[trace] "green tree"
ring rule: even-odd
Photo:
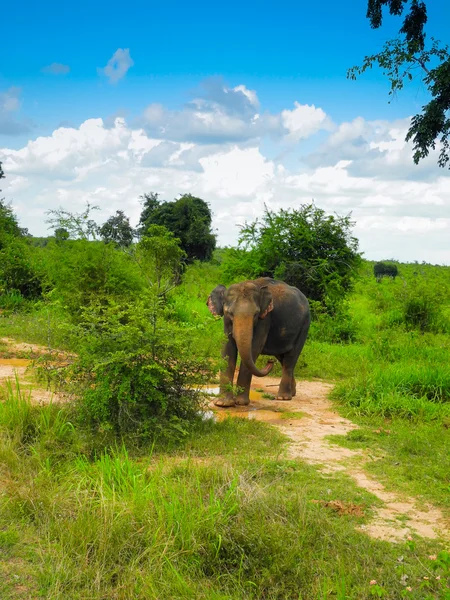
[[[212,217],[210,208],[205,201],[190,194],[186,194],[171,202],[159,202],[157,194],[150,193],[143,196],[143,210],[141,214],[140,225],[141,235],[145,235],[151,225],[159,225],[165,227],[180,239],[181,247],[186,253],[188,262],[196,260],[205,261],[210,260],[216,245],[216,237],[211,230]]]
[[[5,236],[23,236],[27,231],[19,227],[18,221],[11,206],[5,202],[4,198],[0,198],[0,248],[5,243],[4,238]],[[0,161],[0,180],[6,177],[2,168],[2,164]]]
[[[49,217],[46,221],[55,231],[59,229],[65,229],[69,234],[69,238],[76,239],[95,240],[98,233],[99,228],[97,224],[91,217],[92,211],[99,210],[99,206],[95,206],[87,202],[85,211],[78,213],[72,213],[62,208],[47,210]]]
[[[402,15],[407,8],[398,37],[386,42],[381,51],[373,55],[366,56],[361,66],[356,66],[348,70],[347,77],[354,79],[375,65],[380,67],[389,80],[391,88],[389,94],[393,95],[404,87],[405,81],[410,81],[415,77],[419,78],[427,89],[431,98],[429,102],[422,107],[422,112],[413,117],[405,141],[413,140],[413,159],[416,164],[429,154],[430,149],[434,150],[438,141],[440,142],[439,167],[445,167],[450,161],[449,145],[450,127],[450,56],[447,46],[431,37],[428,44],[425,31],[427,20],[426,2],[418,0],[368,0],[367,17],[372,28],[379,28],[383,21],[383,9],[387,8],[391,15]]]
[[[150,222],[150,218],[155,210],[159,207],[161,203],[158,199],[159,193],[150,192],[148,193],[144,193],[140,198],[142,205],[142,209],[138,226],[138,231],[139,235],[143,235]]]
[[[349,216],[333,216],[312,204],[303,205],[297,210],[282,210],[276,213],[266,209],[262,220],[245,225],[241,230],[238,249],[228,249],[224,256],[223,267],[224,274],[230,280],[246,277],[251,278],[262,276],[269,276],[281,279],[299,288],[311,300],[321,302],[331,312],[337,308],[352,285],[354,271],[359,264],[361,259],[358,249],[358,240],[350,234],[353,224]]]
[[[150,225],[147,230],[146,234],[140,241],[132,251],[132,256],[139,266],[150,288],[154,288],[158,296],[165,296],[169,290],[173,288],[179,281],[186,257],[186,254],[180,246],[180,240],[174,236],[165,226]]]
[[[121,247],[128,247],[132,244],[134,236],[134,231],[130,224],[129,219],[122,210],[118,210],[115,215],[111,216],[99,229],[99,234],[105,243],[112,242]]]
[[[54,233],[54,235],[56,242],[60,243],[65,241],[69,239],[70,235],[66,228],[60,227],[62,228],[57,228]]]

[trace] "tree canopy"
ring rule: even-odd
[[[441,167],[450,166],[450,53],[447,45],[431,37],[429,43],[426,34],[427,15],[426,2],[418,0],[368,0],[367,17],[372,28],[380,28],[383,22],[383,9],[387,9],[394,16],[405,15],[397,38],[387,41],[380,52],[365,57],[362,65],[349,69],[347,76],[354,79],[375,65],[379,66],[387,77],[391,86],[389,94],[392,95],[401,90],[406,82],[419,77],[427,89],[431,98],[429,102],[422,107],[422,112],[413,116],[405,141],[413,141],[413,159],[416,164],[439,145],[440,150],[437,164]]]
[[[207,203],[203,200],[190,194],[186,194],[171,202],[161,202],[158,198],[158,194],[150,193],[142,196],[142,210],[139,225],[140,236],[145,236],[152,225],[163,226],[173,233],[175,237],[180,239],[181,248],[186,252],[188,262],[196,260],[205,261],[210,260],[216,245],[216,238],[211,229],[212,218],[211,211]]]
[[[281,210],[277,213],[266,210],[262,220],[247,224],[241,229],[238,249],[229,248],[224,257],[223,265],[224,272],[230,280],[249,277],[269,276],[281,279],[297,287],[311,300],[320,302],[332,312],[339,304],[351,287],[354,270],[359,264],[358,241],[350,234],[353,223],[349,216],[328,215],[321,209],[312,204],[303,205],[297,210]]]
[[[46,221],[55,232],[62,229],[68,232],[70,238],[75,239],[81,239],[90,240],[91,238],[95,240],[99,230],[97,223],[91,218],[92,211],[99,210],[99,206],[94,206],[86,201],[86,207],[84,211],[80,213],[73,213],[62,208],[47,210],[49,217]]]
[[[119,210],[112,216],[100,227],[99,232],[102,239],[106,242],[112,242],[121,247],[128,247],[132,244],[134,236],[134,231],[130,224],[129,219],[122,210]]]

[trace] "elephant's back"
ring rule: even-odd
[[[309,303],[306,297],[299,288],[290,285],[285,282],[268,277],[262,277],[252,281],[257,287],[268,286],[271,292],[274,301],[274,305],[282,304],[287,302],[295,307],[295,306],[298,301],[303,313],[306,308],[309,312]]]

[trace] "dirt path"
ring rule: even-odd
[[[413,533],[426,538],[450,537],[449,525],[438,508],[427,505],[424,510],[418,508],[414,499],[387,491],[384,486],[364,471],[364,465],[369,459],[367,452],[360,450],[352,450],[335,445],[326,439],[328,435],[344,435],[358,427],[353,422],[340,416],[333,408],[327,397],[333,385],[318,381],[305,381],[297,382],[297,395],[289,402],[278,401],[262,398],[263,393],[276,394],[279,382],[276,378],[265,377],[257,380],[251,387],[265,392],[251,391],[251,402],[249,407],[236,407],[224,409],[213,407],[219,420],[227,415],[245,417],[267,422],[279,428],[291,441],[288,451],[290,458],[300,458],[311,464],[318,465],[324,473],[342,472],[353,478],[358,486],[367,490],[379,498],[385,504],[380,508],[375,508],[375,516],[368,525],[362,526],[363,530],[372,537],[393,542],[403,540]],[[290,412],[283,415],[280,410]],[[293,418],[286,418],[291,412]]]
[[[22,394],[30,397],[31,401],[37,404],[47,404],[51,402],[62,401],[66,400],[62,394],[57,394],[47,389],[40,384],[36,382],[29,370],[32,360],[29,358],[20,358],[8,356],[14,354],[33,356],[37,356],[49,352],[46,348],[35,344],[19,343],[10,338],[0,338],[0,341],[7,346],[8,358],[0,358],[0,386],[4,387],[9,384],[15,387],[18,382]]]

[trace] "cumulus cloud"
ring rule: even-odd
[[[116,83],[124,77],[128,71],[134,64],[134,62],[131,57],[129,49],[123,49],[119,48],[109,60],[106,66],[98,69],[99,74],[103,74],[109,79],[110,83]]]
[[[30,121],[24,120],[18,120],[15,115],[20,109],[20,88],[15,87],[11,87],[5,91],[0,92],[0,134],[11,135],[16,135],[28,132],[32,127]]]
[[[60,205],[80,211],[87,200],[102,207],[98,220],[105,220],[119,208],[137,223],[141,207],[138,199],[144,192],[155,191],[168,201],[188,191],[210,202],[221,245],[236,243],[239,225],[260,215],[265,204],[273,209],[298,207],[313,200],[328,212],[342,214],[351,212],[356,223],[355,232],[367,257],[377,259],[395,257],[400,259],[450,263],[449,237],[450,231],[449,204],[450,173],[428,166],[412,178],[405,160],[412,162],[411,151],[403,142],[406,122],[370,122],[360,119],[333,127],[326,141],[305,163],[268,158],[267,146],[284,139],[301,141],[321,129],[331,128],[329,117],[318,107],[298,104],[270,117],[274,124],[250,133],[252,121],[264,120],[256,93],[243,86],[222,89],[212,81],[193,102],[176,113],[158,104],[147,107],[145,126],[130,125],[124,118],[117,118],[109,126],[101,119],[89,119],[77,127],[60,127],[49,136],[37,138],[18,150],[0,148],[0,156],[7,178],[3,186],[5,196],[13,202],[22,224],[36,234],[46,234],[45,211]],[[225,125],[231,127],[233,135],[224,132]],[[176,127],[182,128],[183,135],[176,136]],[[294,158],[297,151],[295,143],[291,148]],[[368,169],[371,161],[377,165]]]
[[[61,75],[68,74],[70,71],[70,67],[67,65],[60,63],[55,62],[42,68],[42,72],[46,74],[55,75]]]
[[[350,161],[348,168],[350,173],[355,176],[373,177],[377,179],[390,180],[400,179],[422,181],[435,179],[440,170],[437,164],[436,152],[431,152],[429,156],[417,165],[412,162],[412,144],[405,141],[410,122],[410,117],[392,122],[378,120],[374,121],[367,121],[359,117],[352,121],[341,123],[322,145],[305,160],[311,167],[330,166],[341,160],[346,160]]]
[[[284,127],[288,132],[288,138],[298,141],[303,138],[308,138],[314,133],[321,129],[332,129],[332,122],[323,110],[312,105],[305,105],[295,102],[295,108],[292,110],[283,110],[281,113],[281,121]]]
[[[157,103],[148,105],[138,123],[151,135],[175,141],[187,141],[201,144],[228,143],[240,143],[268,136],[274,139],[295,142],[306,138],[322,129],[329,129],[333,126],[331,120],[322,109],[296,102],[293,110],[285,110],[278,114],[273,114],[267,111],[261,113],[259,100],[255,91],[249,89],[243,84],[231,88],[224,84],[222,78],[211,78],[204,82],[197,95],[180,110],[170,110]]]

